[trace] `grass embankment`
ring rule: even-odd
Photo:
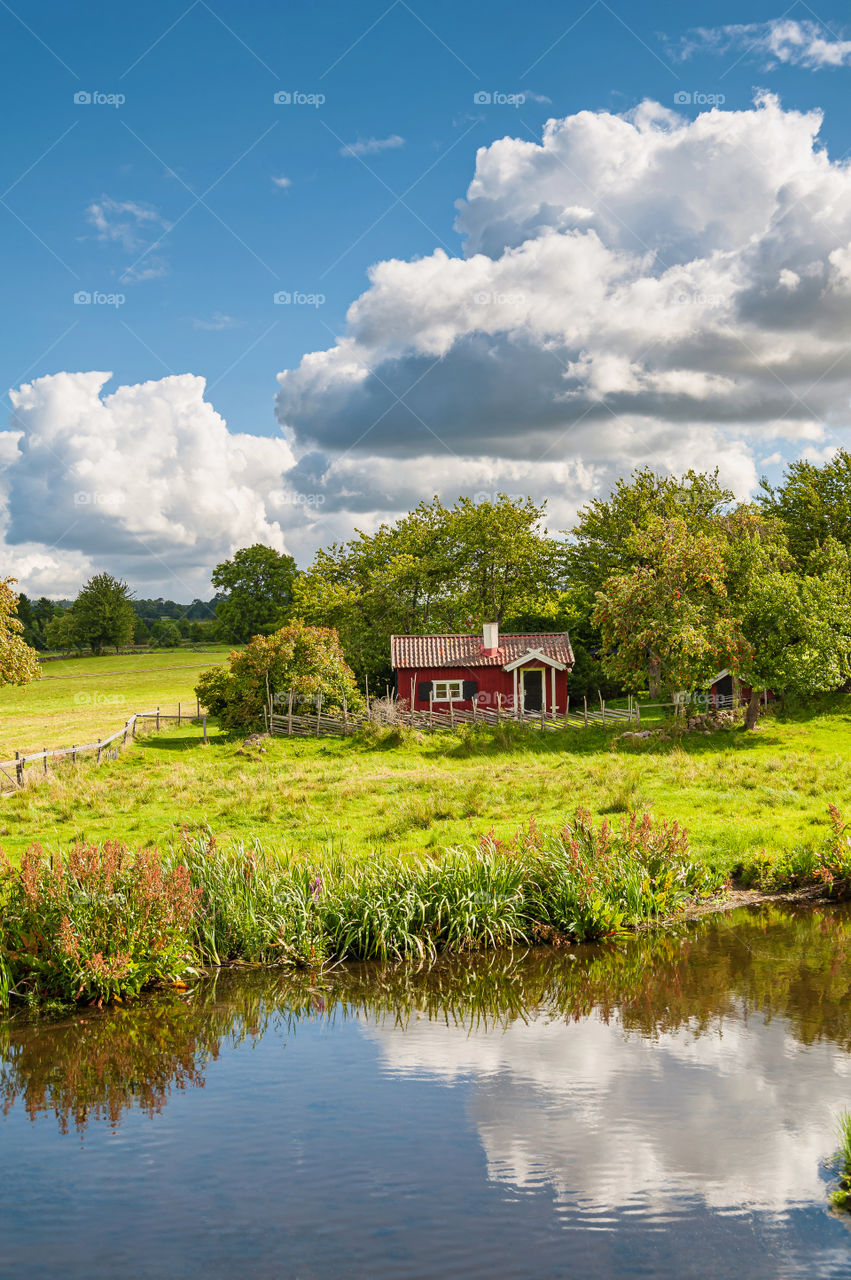
[[[213,730],[208,748],[200,745],[200,730],[190,725],[141,740],[112,762],[69,764],[2,801],[0,843],[14,861],[34,839],[51,848],[118,838],[132,844],[169,844],[184,826],[211,829],[219,841],[260,839],[265,846],[313,855],[331,846],[339,855],[355,857],[377,848],[385,851],[432,850],[465,844],[491,830],[505,840],[533,816],[542,826],[557,827],[581,805],[598,818],[637,810],[678,821],[688,829],[693,853],[725,874],[764,848],[770,857],[808,847],[823,838],[829,802],[851,813],[851,696],[842,695],[813,710],[767,718],[758,732],[728,731],[625,743],[615,731],[592,728],[543,735],[534,730],[423,735],[386,733],[378,739],[268,739],[265,754]],[[7,692],[0,695],[0,723]]]
[[[718,878],[689,855],[687,838],[678,825],[632,815],[616,831],[606,822],[595,828],[587,815],[578,814],[558,832],[543,833],[534,823],[507,845],[490,839],[430,856],[380,854],[367,859],[282,857],[258,848],[219,850],[212,838],[187,839],[166,854],[144,849],[132,855],[116,842],[72,848],[68,854],[47,857],[37,845],[26,852],[19,870],[0,869],[0,1006],[12,999],[102,1002],[135,995],[151,984],[178,981],[202,965],[235,961],[318,966],[328,959],[430,959],[438,953],[492,949],[517,943],[584,941],[613,936],[628,926],[674,912],[687,900],[715,888]]]
[[[3,688],[0,692],[0,760],[13,757],[16,750],[25,753],[70,746],[75,742],[93,741],[117,728],[134,712],[153,710],[157,705],[176,713],[178,700],[188,708],[195,706],[194,686],[201,670],[225,661],[230,650],[225,646],[200,652],[185,649],[165,650],[142,654],[72,658],[42,663],[41,678],[27,686]]]

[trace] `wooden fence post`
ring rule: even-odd
[[[158,705],[156,713],[156,728],[158,732],[160,729],[160,709]]]
[[[264,719],[264,728],[267,735],[269,732],[269,721],[268,708],[264,705],[263,709]]]
[[[100,764],[101,754],[101,740],[99,737],[97,740],[97,749],[96,764]]]
[[[293,732],[293,690],[291,689],[288,696],[288,736],[292,736]]]
[[[181,704],[179,700],[178,705],[178,727],[180,727],[181,721]]]
[[[367,716],[370,712],[370,703],[368,681],[368,675],[365,675],[365,682],[366,704]]]
[[[640,704],[636,703],[636,725],[637,729],[640,729]]]
[[[16,750],[15,754],[16,762],[16,773],[17,781],[19,786],[23,786],[23,777],[24,763],[20,759],[20,752]]]
[[[455,726],[454,709],[454,701],[450,694],[449,702],[450,708],[450,724],[453,730]]]
[[[502,694],[498,692],[496,696],[497,702],[497,723],[501,725],[502,701]]]
[[[432,729],[433,727],[433,717],[434,713],[433,708],[434,695],[432,689],[429,694],[429,724]]]
[[[44,773],[47,774],[48,770],[48,760],[47,749],[45,746],[43,749],[43,755]]]
[[[196,718],[200,718],[200,699],[196,699]]]
[[[345,694],[343,693],[342,701],[343,703],[343,713],[344,731],[344,735],[348,735],[348,723],[347,702]]]
[[[587,700],[587,696],[583,696],[584,712],[584,727],[588,727],[588,715]]]
[[[138,714],[134,713],[132,719],[132,736],[135,741],[137,734],[136,728],[137,720],[137,715]]]
[[[570,697],[568,693],[566,700],[566,705],[564,723],[566,729],[569,723],[569,715]]]
[[[316,733],[316,737],[320,736],[320,730],[321,710],[323,697],[321,691],[320,691],[317,698],[317,710]]]
[[[601,703],[602,721],[605,726],[605,700],[601,699]]]
[[[542,704],[540,718],[540,724],[541,730],[543,733],[545,723],[545,719],[544,700],[542,696]]]
[[[72,764],[76,765],[76,743],[72,747]]]
[[[123,745],[126,745],[127,735],[129,722],[128,720],[125,724],[123,736]]]
[[[206,712],[203,716],[203,743],[206,745],[208,740],[207,735],[207,717]]]

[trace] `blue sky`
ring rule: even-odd
[[[851,146],[848,119],[849,66],[836,16],[796,4],[783,16],[799,25],[792,44],[770,44],[780,12],[772,5],[662,4],[391,4],[154,3],[141,6],[72,7],[58,2],[0,8],[7,72],[0,86],[5,118],[1,210],[7,320],[1,380],[5,389],[64,373],[112,371],[103,393],[188,373],[206,380],[205,397],[234,438],[264,436],[292,453],[251,453],[227,511],[219,512],[209,490],[226,488],[231,444],[205,420],[182,436],[180,405],[150,439],[182,472],[177,493],[169,489],[169,467],[152,474],[143,464],[145,404],[109,418],[108,472],[94,445],[76,452],[74,423],[87,419],[75,384],[63,382],[7,419],[28,464],[8,445],[6,561],[30,590],[65,592],[79,574],[107,563],[146,590],[202,591],[213,562],[249,536],[290,546],[304,562],[313,547],[359,523],[373,524],[449,483],[433,472],[424,430],[439,438],[446,457],[521,458],[516,446],[487,447],[474,423],[466,440],[463,404],[450,409],[458,440],[415,410],[409,447],[388,441],[362,461],[371,486],[351,472],[329,483],[334,450],[348,449],[366,419],[340,384],[295,383],[274,409],[280,371],[297,371],[306,353],[332,350],[347,331],[346,311],[368,288],[373,264],[428,259],[438,250],[462,262],[476,233],[455,227],[456,209],[476,171],[477,151],[505,138],[540,145],[544,123],[586,111],[621,117],[649,98],[690,121],[714,104],[724,113],[749,112],[760,89],[778,96],[783,112],[823,112],[818,144],[838,163]],[[844,385],[812,414],[830,430],[751,449],[757,471],[765,458],[836,446],[847,401]],[[558,476],[548,497],[562,517],[611,478],[596,462],[579,485],[583,441],[558,457],[574,466],[570,498]],[[46,416],[54,461],[60,454],[78,501],[68,520],[47,518],[56,501],[47,453],[38,454]],[[382,386],[407,378],[416,340],[404,355],[381,344],[373,370]],[[406,437],[406,420],[389,415],[389,436]],[[276,466],[289,498],[269,498]],[[499,218],[481,243],[493,260]],[[195,488],[202,517],[181,516]],[[450,368],[454,351],[421,345]],[[398,326],[397,299],[387,312],[390,332]],[[146,497],[128,496],[134,473]],[[220,469],[206,469],[205,440]],[[520,490],[534,484],[513,467]],[[672,176],[669,199],[685,194]],[[259,509],[251,511],[251,485],[257,485]],[[417,297],[407,299],[408,314],[416,320]],[[516,428],[537,439],[534,422]],[[497,465],[493,484],[510,484]],[[317,425],[335,422],[333,440]]]

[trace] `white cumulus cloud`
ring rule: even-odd
[[[8,431],[0,433],[0,489],[3,495],[4,562],[26,590],[76,591],[86,573],[102,567],[121,574],[135,585],[155,584],[179,600],[208,590],[210,569],[235,548],[257,542],[285,549],[284,524],[297,509],[288,500],[284,477],[294,459],[283,439],[232,433],[204,396],[205,380],[189,373],[102,393],[110,373],[58,373],[35,380],[10,393],[15,411]]]
[[[333,347],[305,355],[298,367],[279,373],[278,419],[300,460],[295,479],[327,493],[329,508],[388,512],[447,483],[444,493],[501,487],[549,498],[554,521],[567,521],[582,501],[637,464],[667,469],[719,466],[723,477],[740,496],[753,489],[758,457],[782,441],[790,450],[824,448],[847,425],[851,370],[846,334],[851,322],[851,170],[819,146],[820,113],[784,110],[774,97],[762,94],[748,111],[707,111],[691,121],[651,101],[624,115],[587,111],[546,123],[540,142],[508,136],[482,149],[455,224],[466,240],[464,256],[436,251],[415,261],[385,260],[371,268],[369,288],[350,306],[345,329]]]

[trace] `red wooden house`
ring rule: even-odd
[[[567,710],[568,676],[574,664],[574,657],[567,632],[500,636],[498,624],[484,624],[482,635],[395,635],[391,637],[391,664],[395,672],[397,696],[414,710],[449,709],[450,702],[464,709],[471,709],[473,705],[494,709],[557,712]]]

